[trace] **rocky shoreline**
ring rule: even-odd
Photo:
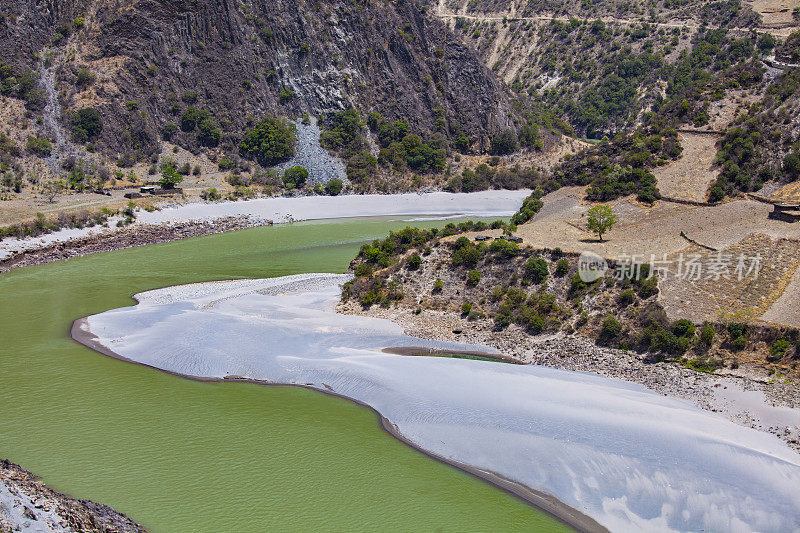
[[[634,352],[598,346],[590,340],[580,336],[561,333],[534,336],[514,324],[501,331],[496,331],[490,319],[469,320],[452,311],[423,309],[417,314],[414,309],[403,307],[384,308],[376,305],[366,310],[355,301],[347,301],[338,305],[337,312],[389,319],[403,327],[407,335],[426,339],[492,346],[517,361],[526,364],[536,364],[559,369],[593,373],[640,384],[658,393],[682,399],[703,409],[717,413],[737,423],[775,435],[794,449],[800,451],[800,428],[798,424],[800,404],[800,392],[795,381],[768,380],[766,376],[759,375],[758,370],[739,369],[711,374],[694,371],[676,363],[647,363],[644,357]]]
[[[243,215],[206,220],[176,222],[156,224],[137,224],[48,245],[35,249],[18,252],[0,261],[0,273],[6,272],[15,268],[43,264],[85,255],[159,243],[268,225],[272,225],[273,221]]]
[[[18,531],[99,532],[142,533],[146,530],[127,516],[105,505],[88,500],[80,500],[60,493],[50,488],[34,475],[21,467],[5,459],[0,459],[0,533],[9,533]]]

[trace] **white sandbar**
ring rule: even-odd
[[[495,473],[551,495],[613,531],[791,531],[800,529],[800,456],[771,435],[744,427],[678,400],[661,396],[636,385],[594,375],[530,366],[437,357],[409,357],[380,352],[386,346],[416,346],[466,350],[482,348],[405,337],[398,325],[385,320],[334,313],[344,275],[311,274],[272,279],[206,283],[160,289],[137,295],[140,304],[88,317],[81,325],[84,334],[105,349],[133,361],[189,376],[220,378],[235,375],[278,383],[304,385],[340,394],[371,406],[395,425],[402,437],[433,454]]]

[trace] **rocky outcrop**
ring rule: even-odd
[[[285,115],[313,114],[354,106],[364,112],[377,111],[389,118],[406,120],[421,133],[469,134],[477,145],[486,145],[491,134],[511,124],[511,111],[503,90],[473,52],[415,2],[278,0],[247,3],[230,0],[142,0],[131,3],[111,0],[56,1],[44,6],[0,0],[0,11],[7,14],[0,38],[0,51],[19,68],[35,66],[31,56],[53,42],[57,25],[72,24],[77,16],[84,19],[68,39],[55,45],[61,100],[67,108],[98,107],[103,117],[103,129],[96,145],[101,151],[142,157],[153,150],[163,124],[172,121],[179,124],[181,111],[191,104],[211,112],[223,132],[222,143],[232,147],[253,121],[266,114]],[[98,77],[92,84],[76,85],[77,74],[84,66]],[[196,145],[195,135],[178,132],[176,139],[186,146]]]
[[[145,529],[125,515],[105,505],[88,500],[79,500],[57,492],[47,486],[33,474],[4,459],[0,459],[0,533],[19,531],[38,531],[124,533],[144,533]]]

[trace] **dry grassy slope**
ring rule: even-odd
[[[764,27],[780,29],[795,27],[798,25],[798,21],[793,16],[793,10],[800,7],[800,0],[756,0],[747,2],[753,10],[761,15]]]
[[[661,293],[659,299],[670,317],[687,318],[696,322],[707,320],[727,321],[732,319],[747,320],[760,319],[784,293],[800,262],[800,239],[771,239],[765,235],[753,233],[734,245],[725,248],[720,252],[731,257],[729,278],[709,279],[706,272],[701,280],[683,280],[678,278],[674,266],[670,274],[660,283]],[[735,269],[741,255],[747,258],[748,268],[751,257],[761,256],[761,267],[757,276],[749,275],[740,281]],[[766,318],[777,323],[800,327],[800,322],[794,322],[790,308],[786,308],[787,314],[782,318],[779,313],[773,312]],[[695,248],[687,250],[687,254],[698,254],[704,264],[718,256],[716,252]],[[677,265],[677,257],[672,255],[673,265]]]
[[[541,2],[504,0],[475,2],[468,0],[439,0],[435,5],[435,15],[449,23],[452,28],[462,34],[467,42],[480,52],[486,65],[496,71],[508,84],[519,76],[523,79],[536,79],[540,74],[537,65],[542,45],[537,29],[553,20],[568,22],[571,17],[597,19],[602,19],[611,30],[622,31],[634,25],[645,22],[668,32],[675,28],[682,30],[679,45],[675,47],[670,57],[674,56],[687,46],[691,37],[701,26],[697,10],[690,5],[677,10],[666,9],[663,4],[657,4],[657,19],[646,16],[643,8],[634,7],[626,12],[620,12],[618,5],[607,3],[593,4],[590,10],[581,9],[586,4],[571,6],[564,4],[551,6]],[[800,26],[794,19],[780,25],[764,24],[759,31],[772,33],[777,36],[785,37]],[[767,12],[777,8],[765,4],[790,3],[798,4],[797,0],[766,0],[754,6]],[[583,50],[581,56],[586,57],[603,51]],[[739,33],[746,33],[750,31],[749,27],[733,29]],[[726,27],[737,26],[736,20],[726,23]],[[712,28],[719,26],[712,22],[706,26]],[[695,2],[699,7],[709,2]],[[743,14],[749,11],[746,4]],[[742,24],[749,19],[742,19]]]
[[[649,262],[652,253],[658,261],[668,254],[673,261],[680,254],[701,253],[704,261],[714,254],[693,245],[681,236],[681,231],[696,241],[738,258],[739,254],[750,256],[761,254],[761,269],[757,279],[739,283],[734,271],[735,261],[730,268],[734,279],[717,281],[702,279],[698,281],[678,280],[672,277],[662,282],[663,290],[660,299],[671,318],[687,317],[697,321],[719,319],[722,314],[733,314],[800,327],[797,313],[792,312],[800,298],[800,282],[790,283],[800,261],[800,224],[791,224],[766,218],[772,207],[759,202],[742,200],[727,202],[715,207],[695,207],[659,201],[652,208],[638,204],[630,197],[611,202],[619,221],[601,244],[585,228],[585,213],[592,204],[582,201],[582,187],[560,189],[544,198],[544,207],[532,221],[519,227],[517,234],[533,246],[548,248],[560,247],[567,251],[591,251],[605,257],[625,260],[637,255],[637,261]]]
[[[773,193],[772,197],[780,201],[800,203],[800,181],[790,183],[782,187]]]
[[[684,200],[702,202],[706,200],[706,192],[710,185],[716,178],[719,169],[713,168],[713,161],[717,151],[716,146],[719,136],[711,134],[691,133],[680,132],[679,141],[683,149],[680,158],[665,166],[656,168],[652,171],[657,180],[657,186],[663,197]]]
[[[709,110],[709,124],[700,128],[687,128],[679,133],[679,139],[683,150],[680,157],[667,165],[653,170],[659,190],[664,197],[692,201],[702,202],[707,200],[707,192],[712,183],[717,177],[719,170],[713,163],[718,151],[717,143],[723,135],[712,133],[724,131],[735,117],[746,110],[751,103],[758,100],[758,95],[748,91],[730,90],[724,98],[710,105]]]

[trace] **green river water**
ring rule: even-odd
[[[238,383],[199,383],[105,357],[69,340],[68,329],[75,318],[131,304],[131,294],[162,286],[239,277],[268,277],[308,272],[343,272],[362,242],[384,236],[408,223],[375,219],[309,223],[261,228],[94,255],[0,274],[0,455],[36,473],[55,489],[113,506],[155,532],[235,532],[275,530],[426,530],[461,531],[516,530],[561,531],[566,527],[519,500],[475,478],[433,460],[400,443],[381,430],[375,413],[345,400],[294,387],[270,387]],[[444,222],[423,222],[415,225],[440,225]]]

